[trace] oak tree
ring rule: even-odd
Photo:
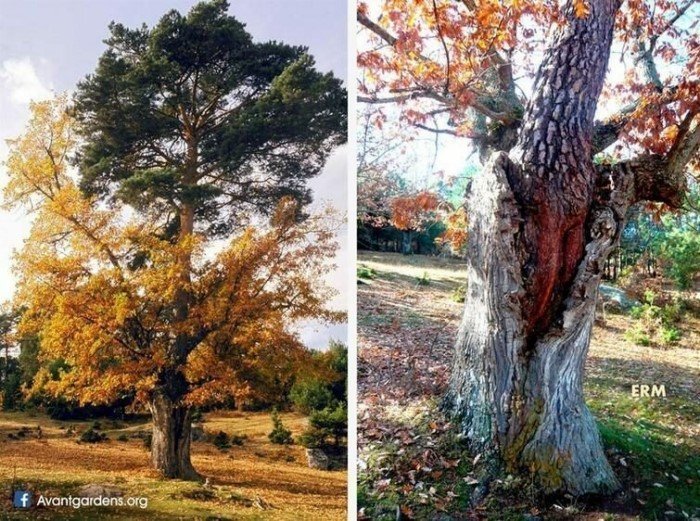
[[[594,420],[583,400],[582,382],[602,267],[609,252],[618,244],[629,207],[641,201],[654,201],[678,208],[686,190],[686,171],[698,163],[700,139],[700,46],[697,2],[633,0],[517,0],[380,0],[360,3],[356,16],[367,36],[358,56],[360,100],[373,106],[392,104],[394,119],[404,122],[404,128],[462,137],[480,152],[484,168],[473,180],[467,198],[468,287],[465,308],[456,343],[454,367],[444,406],[475,449],[503,463],[511,472],[530,473],[545,491],[578,494],[613,491],[620,485],[606,459]],[[612,48],[627,67],[624,76],[609,74],[608,63]]]

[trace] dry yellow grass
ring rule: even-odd
[[[150,468],[148,451],[140,440],[116,441],[117,436],[150,428],[146,423],[131,424],[119,429],[110,429],[110,421],[102,422],[110,441],[97,444],[77,444],[75,436],[67,438],[66,427],[74,424],[82,431],[90,424],[83,422],[56,422],[41,416],[32,417],[21,413],[0,413],[0,488],[3,492],[0,501],[0,519],[27,519],[26,513],[14,510],[8,500],[12,481],[29,485],[34,491],[49,495],[67,495],[88,483],[113,484],[122,489],[126,497],[148,497],[150,503],[145,511],[134,508],[62,509],[35,509],[31,515],[31,519],[95,519],[96,514],[101,519],[264,519],[287,520],[307,519],[340,520],[346,517],[346,473],[312,470],[307,467],[304,449],[298,446],[275,446],[268,441],[267,434],[272,428],[268,413],[223,412],[208,415],[204,426],[206,431],[245,434],[249,440],[223,453],[210,443],[198,442],[193,443],[193,462],[198,471],[210,479],[213,497],[196,499],[204,489],[200,484],[160,479]],[[305,419],[300,414],[281,414],[284,423],[296,436],[304,429]],[[19,441],[9,440],[7,435],[25,426],[34,429],[41,424],[44,437],[37,439],[32,432]]]

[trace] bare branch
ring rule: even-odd
[[[449,49],[445,40],[442,30],[440,26],[440,22],[438,14],[437,5],[435,0],[433,0],[433,13],[435,18],[436,28],[445,53],[446,61],[446,77],[444,91],[447,94],[450,90],[450,77],[451,73],[450,60]]]
[[[641,104],[642,98],[640,98],[625,106],[618,112],[602,121],[595,122],[593,132],[593,153],[595,154],[600,152],[615,142],[633,114]],[[664,93],[658,102],[663,105],[677,101],[677,86],[672,86],[664,88]]]
[[[414,123],[414,126],[420,129],[432,132],[438,134],[446,134],[456,136],[461,136],[455,131],[450,129],[446,129],[434,128],[418,123]]]
[[[425,93],[415,92],[415,93],[391,97],[381,98],[362,96],[358,96],[358,101],[363,103],[374,104],[399,103],[413,99],[424,97],[430,97]]]

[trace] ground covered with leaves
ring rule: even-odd
[[[670,346],[637,346],[624,333],[636,324],[634,317],[606,312],[605,319],[597,321],[587,367],[586,392],[587,402],[598,419],[607,454],[625,488],[613,498],[583,501],[572,497],[542,498],[528,479],[504,474],[484,488],[485,463],[478,454],[472,454],[439,410],[439,401],[446,388],[451,366],[453,343],[462,310],[465,264],[453,260],[422,256],[360,252],[358,270],[358,420],[359,468],[358,505],[361,519],[416,519],[437,520],[480,519],[509,520],[562,519],[611,520],[700,518],[700,347],[697,342],[700,322],[692,295],[685,294],[691,304],[677,325],[681,338]],[[633,397],[633,385],[665,385],[666,397]]]
[[[193,443],[193,465],[210,481],[206,484],[160,479],[150,466],[146,439],[151,426],[145,421],[135,422],[61,422],[25,413],[0,413],[0,519],[27,519],[27,513],[13,508],[10,496],[11,487],[33,491],[33,495],[58,496],[75,495],[84,485],[115,487],[125,497],[148,497],[148,508],[112,508],[36,508],[31,511],[31,519],[136,519],[299,520],[340,520],[346,518],[346,473],[308,469],[304,449],[297,445],[274,445],[266,438],[272,427],[269,413],[235,412],[205,414],[203,428],[209,439]],[[284,424],[296,437],[305,429],[306,418],[294,413],[280,414]],[[81,435],[91,428],[108,439],[96,443],[79,442]],[[226,443],[215,444],[219,431],[226,433]]]

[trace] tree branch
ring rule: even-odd
[[[593,132],[592,144],[594,154],[601,152],[616,141],[633,114],[639,107],[642,101],[642,97],[625,106],[618,112],[604,120],[595,122]],[[665,105],[677,101],[677,86],[672,86],[664,88],[664,93],[659,102],[660,105]]]
[[[503,112],[496,111],[490,108],[482,101],[478,99],[479,94],[467,88],[466,92],[473,94],[474,98],[468,105],[472,108],[492,119],[507,124],[511,123],[516,119],[513,115]],[[381,38],[390,45],[394,47],[398,40],[386,30],[373,21],[366,15],[358,11],[357,14],[357,19],[359,23]],[[441,94],[432,89],[423,88],[421,97],[425,97],[434,99],[449,106],[454,106],[454,101],[452,96],[449,92]],[[434,63],[434,61],[422,55],[417,55],[420,60]],[[395,102],[400,100],[391,100]],[[358,100],[362,101],[359,97]]]
[[[678,8],[676,14],[666,21],[666,26],[664,30],[655,35],[650,38],[650,51],[653,51],[660,36],[675,24],[687,11],[698,0],[690,0],[685,4]]]
[[[455,131],[450,129],[446,129],[434,128],[418,123],[414,123],[414,126],[420,129],[432,132],[438,134],[446,134],[461,137],[465,137],[467,136],[462,136]]]

